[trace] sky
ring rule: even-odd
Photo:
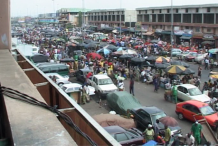
[[[121,8],[130,9],[132,10],[136,8],[146,7],[165,6],[170,6],[171,4],[171,0],[15,0],[11,0],[11,15],[12,17],[21,16],[36,16],[37,14],[48,13],[52,13],[61,8],[83,8],[83,1],[84,3],[84,8],[89,9],[112,9]],[[172,0],[173,1],[173,5],[189,5],[208,4],[218,4],[218,0]]]

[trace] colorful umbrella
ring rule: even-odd
[[[183,72],[182,71],[181,75],[186,75],[195,74],[195,71],[189,68],[188,68]]]
[[[121,47],[116,50],[119,51],[123,50],[123,48]]]
[[[172,65],[168,67],[167,67],[165,71],[170,74],[179,74],[185,71],[187,69],[185,67],[178,65]]]
[[[171,127],[175,127],[178,126],[178,123],[176,119],[172,117],[166,116],[167,117],[163,117],[158,120],[163,124]]]
[[[160,56],[160,58],[159,56],[156,60],[156,63],[166,63],[170,62],[170,59]]]
[[[218,79],[218,75],[212,75],[209,77],[216,79]]]
[[[111,50],[104,48],[99,50],[98,49],[97,53],[103,53],[105,55],[110,54]]]
[[[103,48],[105,48],[110,50],[114,52],[115,51],[117,51],[117,47],[113,45],[108,45]]]
[[[93,59],[97,59],[95,58],[100,59],[102,58],[102,56],[96,53],[88,53],[87,56],[87,58],[91,58],[90,57]]]

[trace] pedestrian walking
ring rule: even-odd
[[[165,146],[169,145],[169,143],[171,139],[171,130],[167,127],[169,126],[165,125],[165,132],[164,130],[165,134],[165,138],[164,136],[165,144]]]
[[[209,63],[209,59],[207,57],[205,60],[205,70],[208,70]]]
[[[194,137],[197,145],[200,145],[201,143],[201,138],[202,134],[201,129],[202,131],[202,126],[200,123],[199,124],[197,120],[193,125],[192,123],[191,132],[191,133]]]
[[[154,88],[154,92],[158,92],[158,87],[159,89],[158,84],[158,80],[156,75],[153,80]]]
[[[148,128],[147,127],[143,133],[145,137],[146,142],[147,142],[154,139],[154,130],[152,129],[152,125],[150,124],[149,123]]]
[[[195,139],[192,135],[191,133],[188,133],[185,138],[185,143],[189,146],[194,146],[195,140]]]
[[[199,66],[198,69],[198,77],[201,78],[202,69],[200,64]]]
[[[133,94],[134,97],[134,79],[132,77],[130,80],[130,94]]]

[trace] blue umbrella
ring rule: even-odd
[[[110,54],[111,51],[108,49],[105,48],[98,50],[97,53],[104,53],[104,55]]]
[[[120,47],[116,50],[119,51],[124,50],[122,49],[124,48]]]

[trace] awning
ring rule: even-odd
[[[190,37],[186,36],[181,36],[180,39],[191,39],[191,35]]]
[[[149,36],[153,35],[154,32],[145,32],[147,33],[142,33],[142,35],[146,35]]]
[[[203,37],[203,33],[199,32],[196,32],[192,34],[192,38],[198,39],[202,39]]]
[[[213,34],[204,34],[203,39],[203,40],[208,41],[214,41],[215,40]]]
[[[163,31],[159,34],[169,34],[170,36],[171,32],[172,31]]]

